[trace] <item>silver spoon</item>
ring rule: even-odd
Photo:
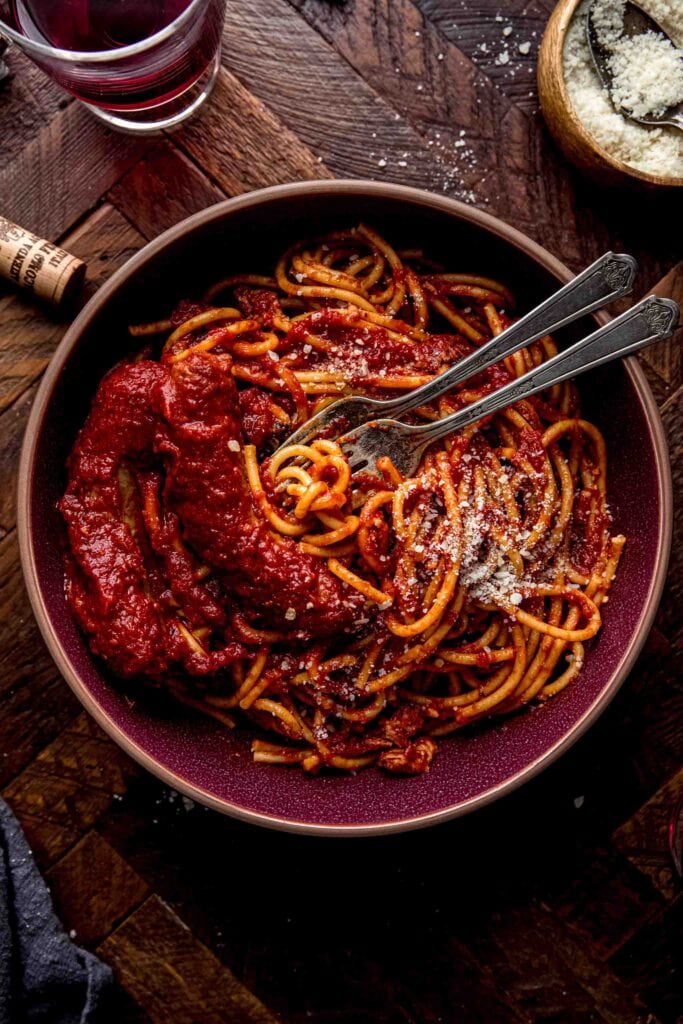
[[[647,126],[671,126],[683,131],[683,103],[668,108],[660,113],[650,113],[645,116],[636,116],[625,107],[618,105],[613,98],[613,73],[610,65],[611,49],[602,42],[594,25],[593,14],[600,0],[593,0],[586,19],[586,27],[588,44],[595,67],[615,109],[623,116],[637,123]],[[623,35],[630,38],[649,32],[659,35],[675,46],[673,42],[656,21],[631,0],[626,0],[623,17]],[[680,56],[683,60],[683,50]]]

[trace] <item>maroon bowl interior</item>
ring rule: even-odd
[[[615,692],[647,632],[659,594],[667,553],[668,481],[659,420],[641,372],[631,364],[612,364],[581,379],[584,412],[604,431],[609,455],[609,486],[615,527],[629,538],[619,573],[604,614],[604,627],[591,648],[580,680],[545,705],[444,739],[430,773],[420,778],[397,778],[372,769],[357,774],[305,777],[299,770],[254,765],[250,760],[248,728],[231,732],[189,711],[149,697],[131,702],[124,689],[91,654],[65,603],[62,562],[63,526],[54,506],[64,487],[64,462],[103,372],[133,346],[124,328],[128,322],[162,317],[176,298],[196,294],[211,281],[237,270],[268,271],[284,244],[300,237],[368,221],[396,244],[420,245],[450,268],[502,278],[516,293],[522,310],[548,293],[567,272],[552,257],[499,222],[447,200],[389,186],[323,183],[271,190],[211,209],[173,229],[138,255],[104,287],[69,330],[42,385],[27,432],[20,484],[20,528],[25,575],[38,621],[58,665],[87,708],[127,751],[172,785],[221,810],[267,824],[321,831],[344,829],[363,832],[419,825],[451,816],[496,797],[536,772],[579,736]],[[569,339],[591,324],[585,322],[560,336]]]

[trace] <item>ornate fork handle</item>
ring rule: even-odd
[[[426,425],[409,428],[411,437],[423,443],[429,443],[464,427],[534,394],[614,359],[628,355],[651,343],[672,333],[678,321],[680,307],[671,300],[652,296],[644,300],[622,315],[521,377],[475,403],[441,420]]]
[[[460,382],[488,368],[521,348],[621,296],[630,291],[637,269],[637,262],[630,255],[608,252],[546,300],[490,341],[429,382],[399,398],[382,403],[380,416],[396,416],[439,397]]]
[[[638,265],[631,256],[609,252],[603,256],[518,321],[437,377],[415,390],[393,399],[379,400],[356,395],[343,398],[319,411],[292,433],[279,447],[295,444],[306,444],[323,430],[336,429],[335,421],[342,420],[350,431],[377,419],[389,417],[399,418],[404,412],[437,398],[458,383],[482,371],[541,337],[630,292]]]

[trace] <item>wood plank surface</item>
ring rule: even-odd
[[[455,4],[450,0],[419,0],[419,6],[425,18],[461,49],[491,81],[519,107],[529,113],[535,113],[538,108],[536,85],[536,59],[547,17],[553,6],[552,0],[508,0],[504,5],[495,0],[462,0]]]
[[[2,86],[2,108],[3,124],[12,127],[7,132],[0,150],[0,170],[8,168],[26,146],[28,140],[36,136],[43,124],[59,111],[64,109],[73,101],[27,57],[16,47],[11,47],[3,58],[9,69],[10,77]]]
[[[208,1024],[277,1024],[277,1020],[187,928],[179,918],[157,896],[152,896],[104,941],[99,951],[114,966],[127,990],[132,994],[154,1024],[166,1024],[170,1019],[176,1024],[194,1024],[198,1021]]]
[[[10,406],[43,372],[66,328],[68,320],[64,314],[57,314],[42,308],[31,298],[13,292],[8,289],[0,297],[0,332],[2,339],[0,350],[0,412]],[[106,203],[64,238],[64,245],[77,256],[89,264],[88,283],[81,300],[85,301],[107,277],[143,244],[144,239],[130,224]]]
[[[137,908],[149,894],[148,886],[135,872],[97,832],[91,831],[45,873],[56,909],[62,921],[79,943],[94,946],[111,934],[119,924]]]
[[[683,939],[680,885],[667,847],[671,815],[683,790],[683,366],[680,336],[640,356],[668,433],[677,501],[674,545],[666,593],[651,636],[630,677],[600,721],[554,766],[514,795],[472,817],[434,830],[351,844],[262,832],[210,812],[163,786],[125,756],[81,710],[40,640],[22,583],[17,544],[14,482],[23,431],[40,378],[74,311],[59,316],[2,286],[0,304],[0,787],[21,820],[66,928],[113,966],[119,984],[108,1017],[118,1024],[682,1024],[681,951]],[[535,82],[536,55],[552,0],[229,0],[223,37],[222,66],[213,95],[197,119],[160,138],[136,139],[107,131],[14,47],[8,57],[12,75],[0,93],[0,212],[65,245],[88,262],[86,298],[139,247],[185,217],[226,197],[279,182],[340,176],[367,177],[428,188],[478,206],[516,225],[576,269],[608,248],[632,252],[641,264],[641,290],[683,299],[682,197],[599,189],[566,165],[541,121]]]
[[[148,143],[122,134],[112,134],[95,121],[81,105],[73,103],[61,109],[33,134],[0,178],[0,206],[7,217],[50,240],[56,240],[78,219],[98,204],[103,193],[143,154]]]

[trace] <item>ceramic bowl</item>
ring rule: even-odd
[[[663,584],[671,532],[671,486],[662,424],[642,371],[634,360],[612,364],[582,378],[585,412],[605,434],[609,454],[610,502],[617,528],[629,539],[598,638],[592,642],[581,678],[543,706],[445,738],[429,773],[420,777],[395,777],[372,768],[355,775],[325,774],[310,778],[296,769],[253,764],[249,755],[249,728],[229,730],[188,710],[153,698],[132,702],[126,689],[91,653],[66,604],[63,579],[64,528],[55,506],[65,487],[65,460],[103,373],[139,343],[127,336],[127,323],[164,316],[175,299],[199,293],[211,282],[236,270],[268,271],[283,246],[296,239],[367,221],[398,245],[421,245],[451,268],[501,278],[517,292],[520,309],[528,308],[571,276],[566,267],[524,235],[487,214],[444,197],[395,185],[356,181],[320,181],[281,186],[231,199],[194,215],[146,246],[103,286],[75,320],[56,351],[36,396],[22,452],[19,486],[19,534],[25,580],[40,629],[62,674],[90,714],[127,753],[173,788],[217,810],[256,824],[305,833],[361,835],[411,829],[453,818],[497,799],[547,767],[595,721],[626,677],[650,628]],[[564,333],[568,339],[595,324],[587,320]]]

